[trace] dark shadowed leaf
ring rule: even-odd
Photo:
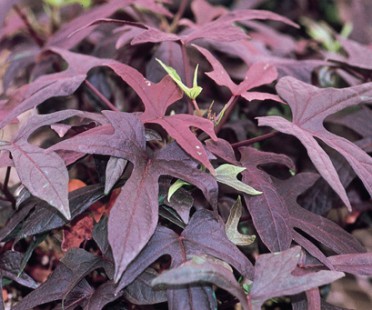
[[[101,285],[97,288],[89,299],[84,306],[84,310],[102,310],[104,306],[113,301],[119,298],[123,295],[123,292],[121,292],[115,293],[116,284],[112,281],[107,281]]]
[[[332,250],[339,254],[354,253],[362,253],[366,251],[357,239],[343,229],[338,225],[330,220],[307,210],[298,205],[296,197],[302,193],[314,183],[317,178],[317,175],[313,173],[300,173],[286,180],[275,180],[276,187],[279,194],[285,199],[290,215],[289,223],[292,227],[297,228],[308,234]],[[307,249],[303,243],[302,245],[311,253],[311,249]],[[317,259],[322,260],[322,256]]]
[[[124,297],[132,303],[136,305],[149,305],[163,302],[167,301],[167,296],[165,290],[154,289],[151,285],[151,281],[159,275],[154,269],[148,268],[141,275],[136,278],[136,280],[126,287],[124,291]]]
[[[245,147],[239,149],[242,155],[241,160],[241,165],[247,169],[242,172],[242,181],[253,186],[257,190],[263,193],[257,196],[252,196],[244,195],[247,206],[258,234],[267,247],[273,252],[288,249],[292,241],[292,230],[288,222],[289,214],[286,203],[283,196],[278,193],[269,175],[262,170],[257,166],[271,163],[282,164],[293,170],[295,165],[289,158],[283,155],[258,151],[252,148]]]
[[[41,201],[37,201],[33,203],[36,206],[34,211],[30,215],[24,222],[17,233],[17,239],[19,239],[38,234],[57,228],[61,227],[68,223],[68,221],[46,203]],[[103,197],[103,185],[90,185],[73,191],[69,195],[69,201],[71,213],[71,220],[86,210],[94,203]],[[24,219],[21,217],[20,221]],[[22,212],[23,207],[20,211]]]
[[[65,299],[68,295],[84,277],[92,271],[98,268],[105,268],[106,272],[112,275],[112,266],[109,262],[105,261],[98,257],[81,249],[72,249],[66,254],[46,282],[45,282],[36,289],[30,293],[19,302],[16,305],[13,309],[18,310],[32,309],[39,305],[52,301]]]
[[[344,273],[335,271],[321,271],[298,276],[291,275],[296,267],[301,255],[301,247],[295,247],[279,253],[259,255],[255,265],[255,273],[252,288],[250,294],[252,300],[252,304],[256,306],[252,309],[260,309],[263,302],[270,298],[286,295],[293,295],[334,281],[344,276]]]
[[[221,261],[203,256],[194,256],[192,259],[171,270],[164,272],[152,281],[152,285],[155,286],[168,287],[168,288],[184,286],[190,284],[194,284],[211,283],[227,291],[239,299],[243,309],[248,309],[248,305],[244,291],[236,280],[230,267]]]
[[[372,83],[368,83],[352,87],[340,89],[320,89],[316,87],[302,82],[291,77],[285,77],[280,80],[276,87],[279,95],[290,105],[293,117],[292,122],[288,121],[281,117],[277,116],[258,117],[259,126],[269,126],[279,131],[296,136],[300,140],[307,150],[308,154],[318,171],[323,177],[338,194],[350,211],[351,206],[345,190],[329,157],[326,153],[319,145],[315,137],[321,140],[342,154],[363,182],[370,195],[372,195],[372,158],[354,144],[346,139],[329,132],[323,127],[323,122],[326,117],[345,108],[367,102],[372,102]]]
[[[84,305],[87,299],[88,299],[94,294],[95,290],[90,285],[87,281],[86,279],[82,279],[68,294],[61,304],[61,305],[54,307],[53,310],[73,310],[80,306]]]
[[[22,253],[14,251],[7,251],[2,253],[0,257],[0,278],[7,278],[12,280],[24,286],[35,289],[38,287],[38,284],[29,276],[23,272],[18,276],[21,270],[21,265],[23,257]]]

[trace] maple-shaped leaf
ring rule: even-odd
[[[0,129],[10,122],[16,117],[22,113],[37,106],[51,97],[68,96],[74,93],[87,77],[87,72],[94,67],[106,64],[107,63],[115,62],[114,60],[106,59],[101,59],[94,57],[71,52],[57,48],[52,48],[47,51],[49,51],[59,55],[67,62],[68,66],[64,71],[43,75],[30,83],[18,88],[8,101],[6,107],[9,111],[5,115],[4,119],[0,120]]]
[[[116,63],[108,66],[127,83],[131,86],[141,99],[145,107],[145,111],[140,116],[141,121],[145,123],[156,123],[163,127],[170,136],[175,139],[181,148],[195,159],[200,162],[211,171],[215,171],[209,161],[208,156],[202,144],[195,136],[190,127],[198,128],[204,131],[213,139],[217,139],[214,130],[214,125],[211,121],[201,117],[184,114],[179,114],[168,116],[165,115],[168,107],[175,102],[182,98],[182,92],[172,80],[169,76],[164,77],[159,83],[154,84],[146,79],[136,70],[123,64]]]
[[[277,77],[277,72],[274,66],[267,63],[261,62],[255,63],[250,66],[243,81],[237,86],[232,80],[220,62],[207,49],[194,45],[194,46],[208,61],[212,65],[213,71],[205,73],[219,85],[227,87],[231,92],[233,96],[241,96],[249,101],[255,99],[262,100],[269,99],[281,102],[281,99],[277,96],[272,94],[255,92],[246,92],[249,90],[263,85],[272,83]]]
[[[214,42],[211,44],[213,48],[229,56],[237,57],[243,60],[246,65],[250,66],[255,63],[263,63],[268,64],[276,68],[278,73],[279,77],[287,76],[292,76],[306,82],[311,83],[311,76],[314,69],[321,66],[327,65],[327,62],[320,60],[303,60],[291,59],[284,57],[273,56],[272,52],[262,46],[261,42],[252,42],[252,40],[241,40],[228,45],[221,42]],[[243,79],[246,74],[244,70],[242,73],[235,72],[234,78]]]
[[[248,305],[244,291],[234,277],[231,267],[222,261],[206,256],[193,256],[192,258],[179,266],[168,271],[164,272],[152,281],[152,286],[168,287],[168,288],[184,286],[192,284],[211,283],[227,291],[238,298],[243,309],[248,310]]]
[[[186,45],[195,40],[200,39],[224,42],[232,42],[247,38],[247,36],[242,29],[241,29],[233,24],[240,21],[256,19],[261,20],[273,20],[285,23],[292,26],[297,27],[297,25],[288,19],[272,12],[261,10],[235,10],[235,11],[227,13],[215,19],[202,24],[192,25],[185,34],[176,35],[172,33],[166,33],[152,27],[144,31],[132,40],[131,44],[139,44],[151,42],[152,43],[158,43],[166,41],[178,41]]]
[[[357,253],[364,253],[366,250],[354,236],[347,232],[338,225],[330,220],[326,218],[308,211],[300,206],[297,201],[297,197],[308,189],[315,181],[318,177],[313,173],[301,173],[285,180],[272,179],[279,194],[285,201],[290,214],[289,225],[304,232],[338,254]],[[314,252],[303,244],[300,244],[307,250],[321,261],[323,261],[323,257],[317,257]]]
[[[309,156],[318,171],[340,197],[350,211],[351,206],[345,190],[341,183],[336,171],[328,155],[320,146],[315,138],[319,139],[343,155],[348,162],[362,181],[370,195],[372,195],[372,159],[364,152],[353,143],[342,137],[336,135],[326,130],[323,125],[323,122],[326,117],[348,107],[372,101],[372,83],[368,83],[347,88],[339,89],[330,88],[324,89],[320,89],[316,87],[302,82],[291,77],[285,77],[280,80],[276,87],[278,94],[288,103],[291,108],[292,114],[292,122],[278,116],[274,116],[258,117],[259,126],[269,126],[284,133],[296,136],[306,148]]]
[[[171,17],[172,15],[168,10],[156,1],[152,0],[112,0],[107,3],[94,7],[80,15],[74,19],[64,24],[58,31],[48,38],[46,43],[46,47],[62,47],[66,49],[70,49],[76,45],[90,34],[94,29],[94,27],[87,28],[82,26],[84,26],[94,20],[107,17],[111,15],[116,11],[127,7],[134,4],[140,6],[146,7],[146,9],[165,16]],[[79,31],[75,30],[79,29]]]
[[[109,242],[112,248],[115,261],[115,280],[119,280],[121,275],[128,265],[138,254],[146,244],[154,232],[158,219],[158,180],[161,175],[168,175],[183,179],[201,189],[213,207],[217,202],[217,184],[214,177],[195,168],[195,162],[174,143],[150,156],[146,151],[145,131],[143,125],[136,116],[126,113],[120,113],[108,111],[103,112],[112,125],[111,132],[104,134],[96,128],[56,144],[49,150],[60,149],[96,154],[108,155],[127,159],[134,164],[133,172],[123,187],[110,212],[108,227]]]
[[[234,267],[240,273],[251,279],[253,267],[249,261],[226,236],[223,223],[216,220],[211,212],[206,210],[198,210],[192,217],[189,223],[183,232],[179,235],[168,228],[162,226],[158,226],[152,238],[137,258],[129,265],[117,287],[118,292],[129,284],[151,264],[156,260],[163,255],[169,254],[172,258],[171,268],[176,267],[185,262],[187,256],[209,255],[220,259]],[[168,301],[170,306],[173,305],[177,309],[205,309],[196,306],[203,306],[208,309],[210,308],[210,298],[212,292],[209,286],[189,286],[183,289],[168,290]]]
[[[72,249],[64,256],[56,268],[46,282],[45,282],[25,297],[12,308],[15,310],[19,310],[32,309],[39,305],[53,301],[64,299],[76,286],[84,277],[92,271],[99,268],[104,268],[107,274],[112,275],[112,266],[109,262],[82,249]]]
[[[300,259],[301,253],[301,248],[297,246],[282,252],[269,254],[265,254],[258,256],[255,266],[255,272],[249,298],[252,304],[252,309],[261,309],[261,305],[268,299],[285,295],[294,295],[309,289],[330,283],[344,276],[344,273],[335,271],[323,271],[313,272],[303,275],[293,275],[292,273],[295,269]]]
[[[34,115],[20,128],[13,140],[5,144],[2,148],[10,152],[19,177],[23,185],[34,195],[46,201],[58,210],[68,219],[70,219],[70,212],[68,202],[68,194],[67,190],[68,178],[68,173],[63,160],[55,153],[49,153],[37,146],[28,143],[28,138],[34,131],[43,126],[50,125],[56,122],[81,114],[79,111],[69,110],[53,113],[46,115]]]

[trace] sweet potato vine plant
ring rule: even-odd
[[[2,214],[0,272],[4,289],[13,292],[12,309],[231,309],[240,302],[242,309],[258,309],[270,303],[292,304],[293,309],[319,309],[326,296],[319,288],[348,274],[372,276],[372,256],[347,229],[348,214],[335,222],[326,216],[333,210],[347,210],[356,216],[367,212],[372,188],[371,131],[371,108],[372,94],[370,49],[354,41],[334,36],[340,45],[336,53],[327,53],[309,39],[302,39],[298,24],[273,12],[251,9],[236,5],[231,7],[213,6],[204,0],[163,3],[152,0],[85,1],[85,9],[72,1],[46,1],[40,6],[18,0],[3,0],[0,4],[2,79],[0,125],[2,129],[0,164],[3,168],[1,192],[1,210]]]

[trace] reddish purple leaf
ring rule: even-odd
[[[228,240],[225,233],[223,224],[215,220],[210,211],[202,210],[195,213],[183,233],[179,236],[171,230],[167,228],[159,226],[147,245],[140,254],[127,269],[118,285],[117,291],[131,283],[145,268],[162,255],[169,254],[172,258],[172,267],[175,267],[186,261],[186,256],[193,255],[203,255],[207,254],[222,259],[232,265],[241,273],[251,276],[252,266],[245,256]],[[176,289],[168,290],[168,299],[169,307],[173,309],[213,309],[215,302],[212,294],[213,292],[210,286],[200,285],[198,286],[188,286],[182,289]]]
[[[153,0],[114,0],[105,4],[95,7],[62,26],[63,27],[47,40],[46,47],[62,47],[66,49],[72,48],[89,35],[94,29],[95,25],[91,25],[94,27],[84,27],[94,21],[110,16],[118,10],[133,4],[144,7],[149,10],[169,17],[173,15],[160,4]],[[81,31],[76,32],[77,28]],[[75,34],[72,37],[71,34]]]
[[[195,18],[196,24],[201,25],[205,24],[212,21],[220,16],[225,14],[227,13],[227,9],[225,7],[221,6],[215,6],[211,5],[208,1],[204,0],[194,0],[191,4],[191,8],[193,12],[193,14]]]
[[[163,127],[171,137],[175,139],[182,148],[191,156],[196,160],[200,162],[212,172],[215,170],[210,163],[206,152],[202,144],[191,131],[190,127],[195,127],[200,129],[207,133],[213,139],[217,139],[214,130],[214,126],[212,122],[201,117],[181,114],[169,116],[165,116],[167,108],[176,101],[182,98],[183,94],[176,84],[173,82],[169,76],[164,77],[159,83],[154,84],[147,80],[137,70],[125,65],[116,63],[108,66],[136,91],[142,100],[145,106],[145,111],[139,118],[145,123],[156,123]]]
[[[71,95],[81,84],[87,78],[87,72],[94,67],[102,65],[103,61],[102,59],[84,55],[73,53],[59,49],[51,49],[54,53],[58,54],[65,59],[69,66],[65,71],[42,76],[29,84],[25,85],[18,89],[8,102],[8,106],[13,108],[0,123],[0,128],[2,128],[16,117],[25,111],[33,108],[50,98],[54,97]]]
[[[210,78],[214,80],[217,84],[221,86],[225,86],[231,91],[232,95],[237,96],[241,96],[248,100],[259,99],[257,100],[266,99],[272,99],[278,97],[271,94],[260,93],[251,93],[246,91],[256,87],[271,83],[277,78],[277,74],[276,69],[272,66],[268,64],[262,63],[255,63],[249,67],[244,80],[238,85],[233,82],[228,74],[224,68],[221,64],[207,49],[193,45],[208,61],[212,65],[213,71],[206,73]],[[256,94],[257,97],[253,96]]]
[[[358,69],[367,70],[372,70],[372,54],[371,56],[372,49],[366,45],[361,44],[355,41],[346,39],[338,36],[338,40],[341,42],[342,46],[348,54],[348,58],[340,57],[335,58],[331,57],[330,60],[350,66]]]
[[[277,92],[291,107],[293,118],[292,122],[288,121],[281,117],[276,116],[258,117],[259,126],[269,126],[285,133],[296,136],[306,148],[309,156],[317,169],[322,176],[337,193],[350,211],[351,206],[345,190],[342,185],[335,169],[329,157],[326,153],[319,145],[315,137],[321,140],[336,150],[343,155],[363,182],[370,195],[372,195],[372,159],[364,152],[354,144],[346,139],[331,133],[324,128],[323,122],[326,117],[347,107],[366,102],[372,101],[372,83],[341,89],[321,89],[302,82],[290,77],[286,77],[281,79],[277,85]]]
[[[344,276],[344,273],[333,271],[322,271],[309,273],[305,275],[295,276],[292,273],[296,267],[301,255],[301,248],[297,246],[279,253],[267,254],[260,255],[257,260],[255,266],[255,273],[253,281],[253,285],[250,294],[253,306],[253,309],[261,309],[261,306],[267,299],[287,295],[292,295],[323,285],[330,283]]]
[[[372,276],[372,253],[362,253],[356,254],[344,254],[332,256],[328,257],[329,261],[332,263],[336,270],[357,275],[368,276]]]
[[[217,202],[217,184],[214,177],[195,168],[195,164],[176,144],[172,144],[151,156],[146,153],[144,128],[136,116],[130,114],[105,111],[104,114],[108,119],[115,130],[112,134],[100,134],[95,128],[82,134],[61,142],[54,146],[50,150],[58,149],[73,150],[82,152],[114,156],[129,160],[135,165],[130,178],[126,182],[110,213],[108,234],[116,265],[115,279],[118,280],[128,265],[138,254],[146,244],[154,232],[158,219],[158,200],[153,198],[158,196],[158,180],[161,175],[170,175],[184,180],[200,188],[214,207]],[[146,230],[141,229],[146,226]]]

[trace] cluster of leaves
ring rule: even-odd
[[[250,2],[232,7],[213,6],[205,0],[183,1],[174,7],[151,0],[114,0],[86,5],[86,10],[75,4],[46,1],[44,7],[30,10],[19,0],[3,0],[0,4],[0,57],[7,60],[2,71],[0,165],[5,168],[0,207],[6,218],[0,232],[2,243],[0,269],[4,285],[29,288],[12,309],[34,309],[40,306],[69,309],[141,309],[142,305],[163,304],[171,309],[202,309],[231,308],[239,302],[243,309],[260,309],[264,303],[276,297],[293,296],[288,300],[295,309],[317,309],[326,304],[318,289],[348,274],[372,276],[372,255],[345,229],[346,219],[340,219],[341,226],[326,218],[330,210],[343,208],[361,215],[369,211],[368,203],[372,192],[371,127],[372,73],[371,48],[348,39],[333,36],[340,46],[338,55],[315,49],[312,40],[298,41],[278,29],[298,34],[296,23],[276,13],[248,8]],[[47,263],[48,277],[40,281],[33,270],[41,265],[40,253],[52,259]],[[22,186],[10,187],[10,172],[14,168]],[[55,5],[52,11],[46,5]]]

